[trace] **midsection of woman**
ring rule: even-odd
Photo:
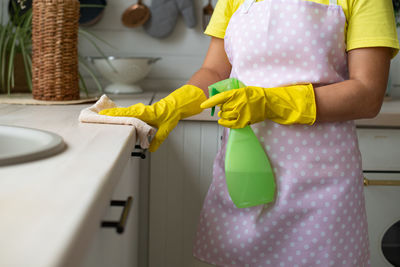
[[[394,21],[392,5],[390,0],[337,0],[345,16],[345,22],[343,30],[345,41],[345,48],[348,53],[348,62],[349,80],[321,87],[315,87],[316,102],[318,111],[317,116],[317,121],[340,121],[374,117],[379,112],[386,88],[390,60],[397,52],[399,48],[396,29]],[[189,82],[203,88],[207,89],[206,81],[227,78],[230,72],[230,66],[225,54],[223,40],[226,30],[231,17],[245,0],[219,0],[215,9],[214,14],[205,33],[213,36],[208,53],[201,69],[198,73],[206,74],[209,79],[198,79],[195,74]],[[327,6],[330,0],[317,0],[315,1],[307,1]],[[325,22],[317,22],[322,24]]]
[[[237,78],[247,85],[271,88],[291,84],[307,83],[327,85],[314,87],[317,110],[317,122],[313,125],[282,125],[268,120],[251,125],[269,157],[275,173],[277,188],[276,201],[268,205],[238,210],[231,201],[224,180],[224,157],[227,132],[224,137],[223,143],[215,161],[213,182],[206,197],[200,221],[193,254],[200,259],[221,266],[369,266],[368,240],[363,191],[361,159],[353,119],[372,116],[379,110],[385,89],[390,57],[395,53],[389,48],[362,48],[355,45],[396,47],[386,36],[371,43],[360,41],[358,34],[351,33],[358,27],[345,12],[354,13],[346,7],[354,8],[353,1],[345,1],[340,5],[327,1],[267,0],[240,5],[243,1],[220,0],[217,5],[216,12],[232,13],[228,20],[219,20],[215,16],[206,32],[218,38],[224,37],[225,64],[221,70],[215,70],[220,76],[230,70],[230,76]],[[205,69],[216,69],[213,60],[207,60],[212,54],[213,41],[217,50],[221,50],[221,42],[213,40],[204,64]],[[363,105],[368,105],[360,110],[354,110]]]

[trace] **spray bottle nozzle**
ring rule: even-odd
[[[219,93],[231,90],[241,88],[246,86],[241,82],[235,78],[228,78],[230,79],[223,80],[213,84],[208,87],[209,91],[209,97],[211,97]],[[211,116],[214,116],[215,111],[215,107],[212,107],[211,112]]]
[[[219,93],[219,91],[215,88],[211,87],[213,88],[209,88],[209,93],[210,97],[211,97]],[[214,116],[215,111],[215,107],[216,106],[212,107],[211,112],[211,116]]]

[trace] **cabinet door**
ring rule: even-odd
[[[367,186],[365,189],[365,197],[370,245],[371,261],[371,267],[388,267],[393,266],[389,261],[393,259],[399,260],[399,236],[400,238],[399,230],[390,233],[393,240],[393,242],[387,242],[384,237],[389,231],[392,226],[398,225],[400,218],[400,211],[398,205],[400,202],[400,186]],[[368,179],[376,181],[387,180],[400,181],[400,173],[368,173],[364,175]],[[395,251],[390,251],[390,247]],[[387,250],[389,246],[389,252]]]
[[[138,221],[139,177],[139,158],[130,158],[124,168],[120,179],[110,200],[126,200],[129,196],[133,196],[133,202],[128,217],[124,232],[119,235],[114,228],[101,228],[99,223],[98,229],[87,254],[81,266],[86,267],[108,267],[112,266],[125,267],[134,267],[138,266],[137,262],[138,258]],[[122,212],[123,207],[111,207],[105,207],[105,213],[103,217],[103,221],[118,221]]]
[[[357,130],[359,141],[365,179],[365,197],[369,236],[371,257],[371,266],[374,267],[398,266],[400,260],[399,253],[400,242],[399,225],[400,212],[398,206],[400,199],[400,152],[399,148],[400,144],[400,129],[390,129],[364,128]]]
[[[124,233],[118,235],[114,230],[110,231],[114,234],[114,238],[121,238],[121,256],[122,260],[121,265],[107,265],[110,266],[136,267],[138,260],[138,230],[139,220],[138,216],[139,204],[139,158],[135,157],[131,157],[128,161],[127,167],[125,168],[121,179],[113,195],[113,199],[118,200],[125,200],[130,196],[134,199],[129,214]],[[121,208],[110,208],[114,209],[116,214],[113,215],[114,220],[118,220],[122,211]]]
[[[149,257],[148,261],[150,267],[167,267],[171,266],[178,267],[210,266],[195,259],[192,255],[192,248],[196,232],[198,220],[205,196],[212,179],[212,172],[213,162],[217,152],[220,141],[222,127],[218,126],[217,122],[181,121],[161,146],[157,152],[151,154],[150,169],[150,188]]]
[[[371,171],[400,171],[400,129],[379,129],[363,128],[357,130],[362,158],[363,169]]]

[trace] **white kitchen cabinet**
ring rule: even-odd
[[[98,222],[96,234],[82,263],[81,267],[108,267],[112,266],[125,267],[138,267],[138,261],[139,225],[139,161],[143,159],[139,157],[129,157],[123,167],[120,180],[116,186],[112,196],[110,200],[126,200],[131,196],[133,201],[128,214],[128,217],[123,234],[118,234],[115,228],[104,228],[100,226],[100,221]],[[104,212],[103,221],[119,221],[124,207],[113,206],[105,205]]]
[[[212,172],[213,162],[218,149],[223,128],[218,125],[216,121],[212,122],[198,121],[181,121],[157,151],[151,154],[150,167],[150,198],[149,231],[149,248],[148,267],[205,267],[209,265],[196,260],[192,255],[192,247],[196,232],[198,220],[205,196],[212,179]]]
[[[365,180],[365,196],[369,236],[371,257],[371,267],[387,267],[400,265],[400,254],[398,253],[400,248],[400,211],[398,207],[400,200],[400,129],[394,127],[390,128],[366,127],[357,129],[362,157]]]

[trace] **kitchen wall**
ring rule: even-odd
[[[142,27],[132,29],[124,27],[121,21],[121,16],[125,9],[131,5],[136,3],[136,0],[109,0],[102,19],[96,25],[84,28],[110,43],[114,47],[112,48],[99,41],[96,42],[108,56],[140,56],[163,57],[154,66],[147,78],[140,83],[145,90],[158,91],[170,91],[175,89],[186,82],[190,77],[201,65],[209,44],[210,37],[203,34],[202,27],[202,10],[209,0],[194,0],[196,8],[197,24],[195,28],[189,29],[184,25],[182,17],[179,18],[174,30],[171,35],[164,39],[156,39],[146,34]],[[395,97],[400,97],[400,54],[392,60],[391,69],[391,85],[389,90],[391,95]],[[87,56],[94,56],[99,55],[90,43],[82,37],[79,41],[79,50],[82,55]],[[95,90],[95,85],[89,75],[85,75],[89,87]],[[5,9],[0,6],[2,12],[6,21],[7,13]],[[151,0],[143,0],[143,3],[150,7]],[[8,0],[0,0],[1,4],[7,5]],[[101,84],[106,85],[108,82],[103,79]],[[212,0],[213,7],[218,0]]]
[[[156,39],[146,34],[142,27],[132,29],[124,27],[121,21],[121,15],[127,7],[135,3],[138,0],[108,0],[108,4],[105,10],[104,16],[100,22],[94,26],[85,28],[113,45],[116,49],[100,44],[106,55],[129,56],[143,56],[162,57],[162,60],[156,63],[147,78],[140,83],[145,90],[160,91],[170,91],[177,88],[186,82],[190,77],[201,65],[209,44],[210,37],[203,34],[202,25],[202,10],[209,0],[194,0],[196,6],[197,26],[191,30],[184,25],[182,17],[179,18],[176,26],[171,35],[164,39]],[[392,59],[389,92],[392,97],[400,97],[400,54],[393,61]],[[81,38],[80,41],[80,52],[84,55],[98,55],[91,44]],[[143,3],[150,7],[151,0],[143,0]],[[95,88],[94,83],[90,82],[91,78],[87,77],[91,88]],[[212,0],[213,7],[218,0]],[[102,81],[103,84],[107,84],[107,81]]]
[[[201,65],[209,44],[210,37],[203,34],[202,25],[202,10],[209,0],[194,0],[196,9],[197,21],[197,26],[194,28],[187,28],[181,15],[171,35],[163,39],[157,39],[150,36],[144,31],[142,27],[134,28],[128,28],[123,25],[121,21],[121,16],[125,9],[131,5],[136,3],[138,0],[107,0],[108,4],[101,20],[96,25],[84,28],[106,41],[114,47],[112,48],[99,41],[97,43],[107,56],[139,56],[162,57],[160,61],[156,62],[147,78],[140,83],[145,90],[162,91],[170,91],[177,88],[186,82],[191,76]],[[99,55],[90,42],[80,37],[79,44],[80,55],[91,56]],[[91,88],[96,87],[87,74],[85,76]],[[144,0],[143,3],[150,7],[151,0]],[[211,3],[215,6],[216,0]],[[102,81],[103,84],[107,84],[107,81]]]
[[[394,97],[400,97],[400,55],[398,55],[392,60],[391,64],[390,75],[390,83],[392,84],[389,84],[389,94]],[[400,38],[400,30],[399,28],[397,29],[398,35]]]

